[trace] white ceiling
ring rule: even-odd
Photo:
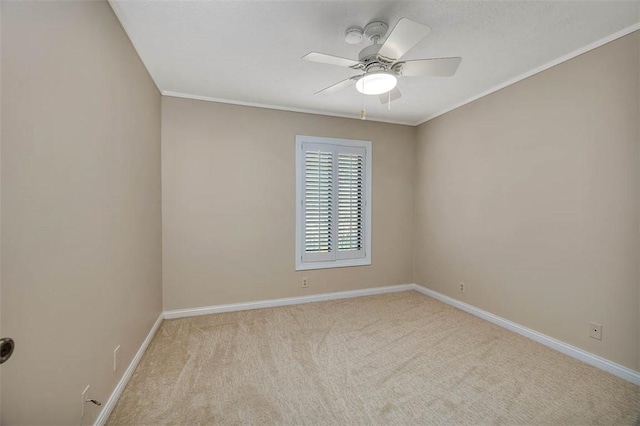
[[[374,96],[365,98],[367,119],[415,125],[467,102],[640,27],[640,1],[328,1],[301,0],[295,1],[207,1],[111,0],[111,4],[162,94],[358,118],[364,97],[353,88],[328,96],[314,96],[315,92],[355,74],[351,69],[300,60],[310,50],[354,59],[366,44],[350,45],[344,42],[344,31],[353,25],[363,27],[372,20],[384,20],[391,29],[403,16],[431,27],[431,33],[402,59],[415,59],[460,56],[464,59],[456,75],[449,78],[400,77],[398,85],[404,96],[392,104],[390,112]]]

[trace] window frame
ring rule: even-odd
[[[296,271],[345,267],[364,266],[371,264],[371,243],[372,169],[372,142],[368,141],[297,135],[295,140],[296,148],[295,152],[296,180],[296,197],[295,264]],[[364,257],[345,259],[335,258],[331,260],[313,261],[303,261],[304,247],[304,231],[303,227],[304,201],[304,171],[305,167],[304,144],[319,145],[330,145],[349,148],[363,148],[365,152],[364,159],[364,214],[363,235]],[[338,194],[334,194],[335,200]]]

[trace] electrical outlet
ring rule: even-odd
[[[81,405],[81,419],[85,418],[84,417],[86,400],[88,399],[88,390],[89,392],[90,385],[87,385],[85,389],[83,391],[81,395],[82,396]]]
[[[303,277],[302,280],[301,287],[303,288],[307,288],[309,284],[309,280],[308,277]]]
[[[113,370],[114,372],[117,371],[119,365],[120,357],[120,345],[119,345],[114,349],[113,356]]]
[[[598,340],[602,340],[602,325],[597,323],[591,322],[590,325],[590,337]]]
[[[465,283],[461,281],[459,284],[459,289],[460,293],[464,293],[465,291]]]

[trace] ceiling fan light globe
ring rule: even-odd
[[[392,74],[385,72],[376,72],[367,74],[360,78],[356,83],[356,89],[361,93],[368,95],[379,95],[388,92],[396,87],[397,83],[397,78]]]

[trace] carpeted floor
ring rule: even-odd
[[[635,424],[640,418],[640,388],[513,333],[414,291],[266,309],[212,315],[165,321],[147,351],[109,419],[109,425],[128,424],[261,424],[313,425],[392,424]]]

